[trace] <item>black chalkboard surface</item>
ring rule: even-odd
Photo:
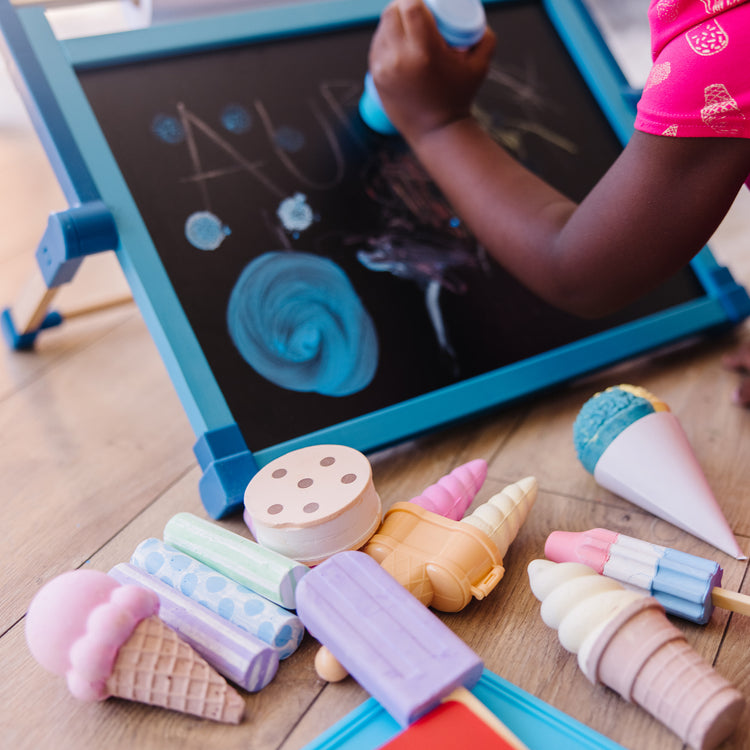
[[[254,452],[520,361],[702,295],[703,289],[689,268],[646,299],[617,316],[591,323],[553,310],[521,287],[488,258],[400,141],[370,132],[356,113],[373,25],[366,25],[79,71],[79,78],[184,309],[248,447]],[[617,156],[622,146],[539,2],[524,0],[488,6],[488,20],[499,36],[496,58],[478,100],[478,116],[498,141],[571,198],[581,198]]]

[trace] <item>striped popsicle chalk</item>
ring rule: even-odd
[[[109,575],[123,585],[136,585],[151,590],[159,597],[159,617],[223,676],[250,692],[257,692],[267,685],[275,676],[279,665],[279,655],[276,649],[193,600],[154,576],[129,563],[121,563],[109,570]]]

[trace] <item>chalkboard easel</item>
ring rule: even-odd
[[[208,512],[218,518],[240,507],[245,486],[257,467],[292,449],[315,443],[345,443],[365,452],[515,400],[684,337],[734,324],[750,313],[749,297],[705,247],[689,266],[654,293],[619,314],[593,323],[562,314],[541,302],[492,263],[400,140],[369,132],[357,113],[371,35],[384,0],[335,0],[267,8],[100,37],[57,41],[39,8],[15,8],[0,0],[0,20],[7,59],[71,208],[53,216],[36,254],[48,291],[69,280],[86,254],[114,249],[198,437],[195,452],[202,467],[201,496]],[[480,121],[506,148],[572,198],[581,199],[617,156],[633,127],[632,93],[580,0],[496,0],[486,3],[488,18],[502,40],[477,104]],[[30,345],[38,330],[54,322],[45,309],[53,293],[42,292],[40,304],[15,345]],[[14,310],[7,309],[2,323],[13,342]]]

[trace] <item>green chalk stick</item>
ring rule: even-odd
[[[171,518],[164,528],[164,541],[173,547],[213,568],[229,578],[287,609],[296,609],[295,594],[297,583],[310,569],[303,564],[285,557],[250,540],[187,512],[182,512]]]

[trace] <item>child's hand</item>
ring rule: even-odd
[[[738,404],[744,407],[750,407],[750,342],[744,342],[734,351],[726,355],[722,358],[722,362],[723,366],[740,374],[741,377],[739,385],[733,396],[733,400]]]
[[[384,10],[370,49],[369,66],[378,93],[391,122],[408,141],[413,142],[425,134],[452,122],[469,116],[472,101],[487,72],[495,43],[495,36],[490,29],[478,44],[468,50],[458,50],[451,48],[439,33],[433,16],[421,0],[394,0]]]

